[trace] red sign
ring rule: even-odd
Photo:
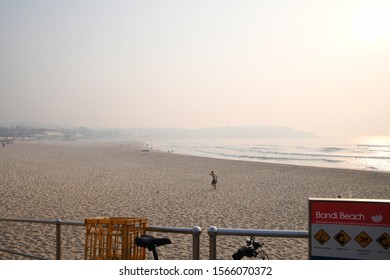
[[[374,200],[334,199],[309,199],[309,232],[310,236],[309,241],[309,259],[355,259],[378,260],[390,260],[390,200]]]
[[[335,224],[377,226],[390,227],[390,209],[388,203],[378,203],[354,201],[339,201],[317,201],[311,204],[311,223],[320,224]]]

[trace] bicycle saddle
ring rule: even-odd
[[[168,244],[171,244],[171,240],[168,238],[157,238],[150,235],[143,235],[143,236],[135,238],[135,244],[141,247],[147,247],[149,251],[153,250],[156,247]]]

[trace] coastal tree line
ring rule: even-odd
[[[96,129],[90,129],[86,127],[70,128],[45,128],[31,127],[20,125],[8,127],[0,127],[0,138],[8,138],[25,140],[32,139],[43,139],[48,138],[55,139],[74,140],[82,138],[86,139],[103,138],[115,138],[123,136],[123,132],[119,130],[113,129],[106,129],[102,130]]]
[[[314,134],[293,129],[288,127],[272,126],[263,126],[259,125],[249,126],[202,128],[198,129],[174,128],[138,128],[120,129],[100,128],[74,127],[76,128],[44,127],[32,127],[21,125],[9,126],[11,127],[0,126],[0,137],[9,137],[25,139],[44,139],[48,137],[57,139],[62,138],[66,140],[85,139],[111,139],[115,138],[150,139],[195,139],[200,138],[204,139],[223,138],[229,139],[242,138],[309,138],[316,137]]]

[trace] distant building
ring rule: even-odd
[[[14,140],[13,137],[0,137],[0,141],[4,148],[4,144],[12,144]]]
[[[64,135],[60,132],[56,131],[45,131],[43,135],[43,138],[49,140],[60,140],[64,139]]]

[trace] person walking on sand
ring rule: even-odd
[[[211,171],[210,174],[212,176],[212,180],[211,184],[214,188],[215,189],[216,189],[216,185],[218,180],[218,176],[213,172],[215,171]]]

